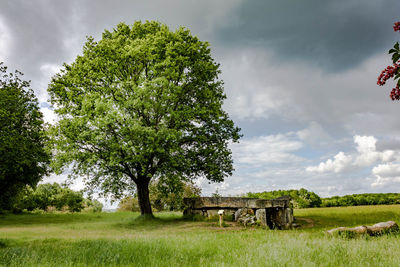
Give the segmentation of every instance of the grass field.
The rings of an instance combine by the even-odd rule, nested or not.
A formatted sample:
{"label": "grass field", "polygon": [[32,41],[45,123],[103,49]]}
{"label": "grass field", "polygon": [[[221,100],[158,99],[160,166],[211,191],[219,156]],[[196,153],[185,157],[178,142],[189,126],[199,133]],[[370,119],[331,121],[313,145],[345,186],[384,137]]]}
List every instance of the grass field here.
{"label": "grass field", "polygon": [[306,209],[295,211],[295,215],[303,225],[302,229],[279,231],[260,228],[243,228],[232,224],[228,227],[220,228],[213,222],[199,222],[184,220],[180,213],[157,213],[157,219],[149,222],[137,220],[138,214],[133,213],[67,214],[46,214],[0,215],[0,266],[400,266],[400,235],[396,235],[351,239],[333,238],[325,235],[323,231],[339,226],[369,225],[382,221],[393,220],[400,223],[400,204],[392,206],[374,206]]}

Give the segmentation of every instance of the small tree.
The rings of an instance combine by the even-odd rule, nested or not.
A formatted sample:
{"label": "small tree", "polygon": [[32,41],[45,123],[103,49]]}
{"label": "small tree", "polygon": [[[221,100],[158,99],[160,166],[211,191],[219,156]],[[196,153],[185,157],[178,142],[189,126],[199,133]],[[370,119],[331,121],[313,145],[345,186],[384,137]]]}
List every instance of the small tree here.
{"label": "small tree", "polygon": [[[397,82],[396,86],[392,90],[390,94],[390,98],[393,100],[400,100],[400,49],[399,44],[397,41],[396,43],[392,49],[390,49],[388,53],[392,55],[392,59],[393,65],[387,67],[383,70],[378,78],[377,84],[381,86],[385,84],[388,79],[395,78],[393,79],[398,81]],[[400,20],[399,22],[395,22],[393,28],[396,33],[396,31],[400,32]]]}
{"label": "small tree", "polygon": [[55,210],[61,211],[80,212],[84,208],[84,211],[101,212],[103,205],[98,200],[92,199],[84,199],[82,191],[75,191],[63,185],[63,186],[57,183],[48,183],[44,184],[40,184],[34,189],[28,186],[23,190],[23,194],[21,194],[13,207],[17,210],[25,210],[31,211],[35,209],[39,209],[45,211],[49,210],[49,206]]}
{"label": "small tree", "polygon": [[192,197],[201,197],[201,188],[197,186],[191,182],[184,182],[180,180],[176,183],[172,185],[157,180],[151,182],[149,189],[150,189],[150,199],[153,206],[158,210],[183,210],[184,208],[183,198]]}
{"label": "small tree", "polygon": [[61,117],[58,123],[52,130],[56,155],[55,166],[59,173],[64,166],[72,164],[73,176],[85,176],[88,189],[101,188],[104,194],[120,198],[126,190],[133,190],[136,186],[141,215],[152,215],[149,193],[149,183],[154,178],[173,182],[175,178],[189,181],[201,175],[212,181],[219,182],[232,173],[232,159],[228,143],[239,139],[239,130],[222,109],[223,102],[226,97],[223,91],[223,83],[217,78],[220,73],[219,66],[212,59],[208,43],[200,41],[183,27],[172,33],[167,26],[157,22],[136,23],[131,27],[121,22],[112,32],[105,31],[100,41],[96,42],[89,36],[82,53],[71,65],[64,64],[64,69],[54,77],[48,89],[57,114]]}
{"label": "small tree", "polygon": [[138,202],[137,197],[133,196],[126,196],[119,202],[117,210],[120,211],[131,211],[136,212],[140,211],[140,208]]}
{"label": "small tree", "polygon": [[38,102],[31,88],[29,90],[30,82],[21,80],[22,73],[18,71],[14,73],[7,73],[7,68],[0,61],[0,168],[0,209],[10,209],[12,205],[12,200],[17,196],[18,192],[24,189],[27,185],[32,186],[36,186],[42,176],[48,173],[49,154],[45,151],[45,146],[47,139],[44,129],[44,125],[42,114],[39,109]]}

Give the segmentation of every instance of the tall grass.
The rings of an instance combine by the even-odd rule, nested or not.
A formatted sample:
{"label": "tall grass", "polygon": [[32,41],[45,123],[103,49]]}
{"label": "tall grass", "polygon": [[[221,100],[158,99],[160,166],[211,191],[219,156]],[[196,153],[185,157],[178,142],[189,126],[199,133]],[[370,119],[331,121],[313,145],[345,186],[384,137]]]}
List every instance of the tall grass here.
{"label": "tall grass", "polygon": [[400,221],[400,206],[375,206],[371,207],[332,208],[296,210],[295,216],[314,221],[314,228],[282,231],[259,228],[245,228],[233,226],[222,228],[217,227],[211,222],[196,222],[184,220],[180,213],[165,213],[157,214],[157,219],[143,222],[134,219],[139,215],[132,213],[13,215],[0,216],[0,265],[9,266],[398,266],[400,262],[400,236],[391,235],[374,238],[344,239],[328,237],[324,234],[324,230],[337,226],[352,226],[390,220]]}
{"label": "tall grass", "polygon": [[313,229],[318,229],[322,228],[326,229],[341,226],[347,226],[370,225],[379,222],[392,220],[393,221],[400,222],[400,205],[381,205],[377,206],[360,206],[325,208],[301,209],[295,211],[295,216],[313,219],[315,226]]}

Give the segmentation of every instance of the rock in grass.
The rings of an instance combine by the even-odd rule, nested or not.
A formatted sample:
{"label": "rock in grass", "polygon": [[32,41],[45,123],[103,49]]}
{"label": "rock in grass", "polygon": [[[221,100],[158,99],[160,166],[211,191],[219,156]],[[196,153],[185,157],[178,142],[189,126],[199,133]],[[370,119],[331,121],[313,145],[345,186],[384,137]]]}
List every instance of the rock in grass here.
{"label": "rock in grass", "polygon": [[326,232],[331,235],[346,236],[350,237],[354,235],[358,235],[365,234],[368,232],[368,228],[365,226],[360,226],[352,228],[343,227],[335,228],[328,231]]}
{"label": "rock in grass", "polygon": [[397,232],[399,231],[399,227],[396,222],[392,221],[387,221],[389,222],[381,222],[369,227],[368,228],[368,234],[372,236],[383,235],[381,234]]}
{"label": "rock in grass", "polygon": [[387,222],[381,222],[376,224],[372,226],[360,226],[352,228],[344,227],[335,228],[327,231],[326,233],[330,235],[352,237],[359,235],[367,234],[371,236],[376,236],[381,235],[387,233],[391,233],[398,232],[399,228],[397,224],[393,221],[389,221]]}

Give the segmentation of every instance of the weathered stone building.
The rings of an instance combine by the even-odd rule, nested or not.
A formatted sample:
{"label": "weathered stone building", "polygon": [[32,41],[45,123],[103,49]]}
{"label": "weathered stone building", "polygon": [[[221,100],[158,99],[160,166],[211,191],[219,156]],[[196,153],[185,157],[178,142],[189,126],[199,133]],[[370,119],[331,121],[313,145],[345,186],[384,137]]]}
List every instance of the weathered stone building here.
{"label": "weathered stone building", "polygon": [[232,197],[200,197],[198,198],[185,198],[184,202],[187,208],[183,211],[185,215],[200,215],[210,217],[217,215],[218,210],[223,209],[225,213],[225,216],[231,216],[232,220],[237,220],[241,213],[250,211],[252,214],[257,215],[257,219],[261,225],[267,226],[272,229],[276,228],[279,229],[290,229],[293,222],[293,211],[290,205],[290,197],[283,197],[275,199],[261,199]]}

